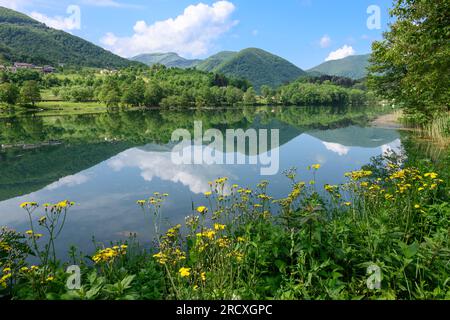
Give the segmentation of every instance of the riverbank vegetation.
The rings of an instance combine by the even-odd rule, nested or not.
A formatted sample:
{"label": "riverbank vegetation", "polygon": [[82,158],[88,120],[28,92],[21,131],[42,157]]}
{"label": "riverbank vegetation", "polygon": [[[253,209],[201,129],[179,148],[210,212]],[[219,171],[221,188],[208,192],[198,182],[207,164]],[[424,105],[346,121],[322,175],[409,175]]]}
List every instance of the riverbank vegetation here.
{"label": "riverbank vegetation", "polygon": [[[448,157],[436,166],[413,157],[409,160],[392,154],[383,158],[378,158],[360,171],[348,172],[346,183],[339,185],[315,185],[322,166],[316,165],[299,170],[309,173],[310,180],[300,181],[297,177],[298,171],[293,169],[285,173],[293,189],[285,198],[274,199],[267,192],[267,182],[262,182],[253,189],[229,184],[226,177],[212,181],[202,203],[195,204],[184,225],[166,226],[164,217],[165,203],[170,195],[156,192],[147,199],[137,200],[136,211],[146,215],[149,225],[157,234],[156,245],[140,244],[133,238],[124,243],[96,244],[96,250],[87,256],[72,248],[70,262],[63,264],[55,257],[53,246],[64,226],[65,217],[73,204],[68,201],[52,204],[23,203],[24,214],[30,216],[30,230],[23,234],[7,229],[0,231],[1,294],[6,298],[22,299],[384,299],[450,299],[450,278],[448,264],[450,258],[449,225],[450,220]],[[67,290],[66,281],[74,281],[65,270],[71,263],[81,267],[81,289]],[[33,255],[39,263],[29,265],[26,258]]]}
{"label": "riverbank vegetation", "polygon": [[15,74],[3,73],[0,78],[0,101],[6,106],[20,105],[33,107],[38,101],[40,108],[63,107],[68,105],[75,107],[84,108],[86,103],[98,103],[107,107],[150,107],[173,108],[197,108],[245,105],[251,106],[264,104],[275,105],[295,105],[299,106],[310,105],[354,105],[367,103],[369,98],[367,93],[355,82],[350,79],[333,77],[325,81],[323,77],[304,77],[289,85],[284,85],[276,89],[265,86],[261,87],[261,94],[257,93],[248,81],[230,78],[217,74],[204,72],[192,69],[184,70],[157,65],[150,67],[133,67],[106,74],[92,69],[73,74],[51,75],[42,75],[29,70],[20,70]]}
{"label": "riverbank vegetation", "polygon": [[450,5],[447,1],[414,1],[396,0],[390,14],[397,19],[391,26],[389,31],[384,34],[384,39],[373,44],[370,72],[368,83],[370,88],[374,90],[377,94],[403,109],[406,123],[419,126],[434,137],[442,140],[450,138],[450,94],[448,89],[450,85],[450,52],[449,41],[450,27],[447,22]]}

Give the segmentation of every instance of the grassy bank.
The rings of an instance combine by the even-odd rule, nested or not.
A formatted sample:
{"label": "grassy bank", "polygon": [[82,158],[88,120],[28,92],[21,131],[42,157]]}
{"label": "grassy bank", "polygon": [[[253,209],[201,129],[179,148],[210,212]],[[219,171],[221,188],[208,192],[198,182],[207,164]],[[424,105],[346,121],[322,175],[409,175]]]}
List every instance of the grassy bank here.
{"label": "grassy bank", "polygon": [[[156,193],[149,199],[137,201],[137,210],[141,209],[158,236],[152,250],[146,249],[132,238],[127,243],[117,243],[107,247],[97,244],[97,251],[87,258],[72,249],[71,260],[66,266],[58,261],[53,247],[64,227],[64,222],[72,204],[66,201],[53,205],[23,204],[24,213],[30,216],[31,229],[24,235],[5,228],[0,234],[1,291],[5,298],[22,299],[300,299],[450,299],[450,284],[449,263],[450,259],[449,226],[450,218],[448,156],[442,165],[436,167],[430,162],[410,157],[409,162],[398,156],[374,160],[373,164],[360,171],[347,173],[347,183],[337,186],[317,186],[316,179],[322,170],[319,164],[307,168],[311,177],[310,181],[297,181],[295,169],[285,173],[293,189],[284,199],[273,199],[266,193],[267,183],[262,182],[252,190],[238,186],[229,186],[225,177],[211,182],[211,191],[205,194],[204,202],[195,205],[185,224],[163,230],[164,202],[171,195]],[[82,278],[80,290],[70,290],[65,286],[69,276],[65,271],[68,264],[80,265]],[[42,262],[36,266],[27,265],[26,260],[31,253]]]}

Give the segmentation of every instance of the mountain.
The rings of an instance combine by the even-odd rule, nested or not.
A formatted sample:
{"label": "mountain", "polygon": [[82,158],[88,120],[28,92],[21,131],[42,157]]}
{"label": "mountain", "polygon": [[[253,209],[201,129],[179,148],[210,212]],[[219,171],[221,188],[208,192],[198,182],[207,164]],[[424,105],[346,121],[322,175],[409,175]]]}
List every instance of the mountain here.
{"label": "mountain", "polygon": [[367,76],[367,68],[369,64],[370,53],[365,55],[356,55],[347,57],[343,59],[329,61],[324,63],[309,70],[307,72],[314,75],[321,74],[344,77],[351,78],[355,80],[361,79]]}
{"label": "mountain", "polygon": [[116,68],[125,67],[136,63],[120,57],[89,42],[66,32],[50,28],[24,14],[0,6],[0,60],[6,60],[10,62],[28,62],[41,65],[46,64],[57,66],[60,63],[71,66],[83,67]]}
{"label": "mountain", "polygon": [[262,85],[267,85],[274,88],[285,83],[292,81],[307,73],[284,59],[261,49],[253,48],[248,48],[237,53],[227,52],[223,52],[207,60],[203,63],[199,65],[199,68],[205,68],[204,70],[223,74],[231,77],[247,79],[252,83],[256,90],[260,89]]}
{"label": "mountain", "polygon": [[140,62],[145,64],[149,66],[156,64],[162,64],[168,67],[174,67],[186,69],[188,68],[192,68],[198,65],[203,60],[192,60],[186,59],[182,57],[175,53],[154,53],[152,54],[142,54],[135,57],[131,58],[131,60]]}
{"label": "mountain", "polygon": [[197,69],[202,71],[209,72],[213,71],[213,70],[226,61],[230,59],[235,56],[238,52],[227,51],[223,51],[214,55],[203,61],[196,66]]}

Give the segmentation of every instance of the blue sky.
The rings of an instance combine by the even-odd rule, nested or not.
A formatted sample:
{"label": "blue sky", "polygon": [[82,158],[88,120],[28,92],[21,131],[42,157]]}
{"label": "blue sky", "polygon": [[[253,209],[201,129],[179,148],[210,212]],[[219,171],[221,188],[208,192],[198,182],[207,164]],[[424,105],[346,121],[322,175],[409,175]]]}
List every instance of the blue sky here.
{"label": "blue sky", "polygon": [[[391,1],[371,0],[285,0],[281,1],[265,0],[145,0],[0,0],[0,5],[7,6],[32,16],[51,26],[59,28],[81,37],[123,56],[129,57],[141,53],[174,51],[187,58],[202,58],[223,50],[237,51],[249,47],[258,47],[284,57],[305,70],[330,59],[334,59],[353,54],[362,54],[370,52],[371,42],[380,39],[388,24],[389,19],[388,10]],[[372,15],[366,11],[372,4],[380,8],[381,28],[371,29],[367,28],[367,21]]]}

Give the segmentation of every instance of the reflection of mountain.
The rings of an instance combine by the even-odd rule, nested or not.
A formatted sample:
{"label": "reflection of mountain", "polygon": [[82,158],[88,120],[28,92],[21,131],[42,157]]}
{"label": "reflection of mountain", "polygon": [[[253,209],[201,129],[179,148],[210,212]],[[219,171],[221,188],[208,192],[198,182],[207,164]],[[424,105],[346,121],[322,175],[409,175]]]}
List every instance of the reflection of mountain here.
{"label": "reflection of mountain", "polygon": [[329,144],[328,146],[332,148],[333,144],[348,147],[353,147],[376,148],[390,143],[400,138],[400,136],[398,132],[394,130],[375,128],[364,128],[357,126],[348,126],[350,127],[330,130],[318,130],[308,131],[307,134]]}
{"label": "reflection of mountain", "polygon": [[89,168],[129,148],[130,145],[126,143],[94,143],[96,144],[70,145],[64,145],[49,147],[45,147],[33,150],[10,150],[6,152],[0,153],[0,201],[11,198],[27,194],[43,188],[55,182],[64,177],[72,175]]}
{"label": "reflection of mountain", "polygon": [[[309,131],[313,128],[337,128],[352,124],[359,123],[360,119],[366,117],[366,110],[326,108],[271,108],[261,107],[230,110],[175,111],[136,111],[109,113],[94,115],[50,117],[38,117],[34,116],[0,119],[0,144],[17,144],[30,143],[34,144],[54,140],[63,140],[64,144],[56,146],[47,146],[31,150],[8,149],[4,150],[0,149],[0,201],[33,192],[53,183],[74,183],[69,179],[58,181],[62,178],[70,176],[94,166],[128,149],[139,146],[141,150],[156,153],[166,153],[171,150],[174,144],[169,143],[172,132],[179,128],[187,128],[192,134],[194,121],[203,121],[203,132],[211,128],[217,128],[223,133],[228,129],[280,129],[280,147],[305,132],[327,143],[329,148],[343,154],[347,152],[346,147],[355,146],[376,147],[387,144],[399,138],[395,131],[382,129],[365,129],[354,127],[324,131],[317,130]],[[237,151],[242,154],[250,154],[248,149]]]}

